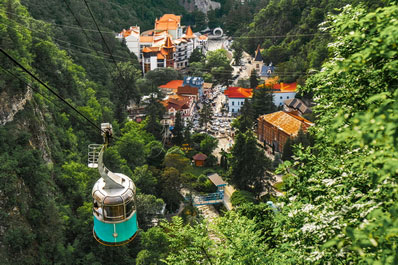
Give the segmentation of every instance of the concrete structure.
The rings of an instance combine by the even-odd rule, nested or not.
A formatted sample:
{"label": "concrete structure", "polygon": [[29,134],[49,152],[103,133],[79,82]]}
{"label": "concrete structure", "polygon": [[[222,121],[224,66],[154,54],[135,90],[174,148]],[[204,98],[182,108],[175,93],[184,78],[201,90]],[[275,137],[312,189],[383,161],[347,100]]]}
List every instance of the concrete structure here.
{"label": "concrete structure", "polygon": [[261,116],[258,119],[257,135],[259,140],[272,147],[276,152],[282,152],[284,144],[285,144],[288,138],[297,136],[300,129],[306,132],[309,127],[315,125],[307,120],[301,117],[294,113],[280,111],[269,114]]}

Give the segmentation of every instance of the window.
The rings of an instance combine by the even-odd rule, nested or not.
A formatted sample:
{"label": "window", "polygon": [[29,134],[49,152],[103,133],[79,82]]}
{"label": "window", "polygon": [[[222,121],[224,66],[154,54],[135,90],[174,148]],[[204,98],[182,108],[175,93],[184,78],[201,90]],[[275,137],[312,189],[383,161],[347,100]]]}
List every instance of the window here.
{"label": "window", "polygon": [[134,200],[129,201],[126,205],[126,217],[128,217],[135,209],[135,207]]}
{"label": "window", "polygon": [[283,99],[282,95],[281,97],[280,95],[280,99]]}
{"label": "window", "polygon": [[289,99],[289,96],[287,96],[287,99]]}
{"label": "window", "polygon": [[232,108],[232,112],[235,112],[234,108]]}
{"label": "window", "polygon": [[232,105],[234,106],[234,101],[232,101]]}
{"label": "window", "polygon": [[115,221],[118,220],[123,220],[124,218],[124,205],[120,204],[122,205],[108,206],[104,206],[104,214],[105,220]]}

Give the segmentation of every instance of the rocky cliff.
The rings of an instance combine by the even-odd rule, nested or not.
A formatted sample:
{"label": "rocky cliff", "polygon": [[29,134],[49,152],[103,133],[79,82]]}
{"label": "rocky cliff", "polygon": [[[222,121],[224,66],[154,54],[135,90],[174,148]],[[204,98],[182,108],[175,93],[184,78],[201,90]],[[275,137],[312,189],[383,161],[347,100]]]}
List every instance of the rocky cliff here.
{"label": "rocky cliff", "polygon": [[180,4],[183,5],[186,10],[190,12],[194,11],[196,9],[204,13],[206,13],[210,10],[215,9],[217,9],[221,7],[221,4],[217,2],[209,0],[180,0]]}

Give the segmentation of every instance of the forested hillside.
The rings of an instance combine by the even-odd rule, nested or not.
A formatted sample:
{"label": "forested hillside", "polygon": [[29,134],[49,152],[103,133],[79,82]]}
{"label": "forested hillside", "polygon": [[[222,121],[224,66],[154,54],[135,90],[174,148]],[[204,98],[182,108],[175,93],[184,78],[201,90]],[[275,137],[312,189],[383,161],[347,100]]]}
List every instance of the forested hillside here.
{"label": "forested hillside", "polygon": [[[5,264],[397,264],[398,190],[398,89],[398,5],[376,4],[370,1],[358,6],[356,1],[245,1],[245,9],[240,9],[240,1],[220,0],[224,9],[212,11],[214,16],[209,22],[224,23],[231,35],[249,51],[261,43],[267,63],[272,61],[287,73],[280,77],[299,78],[311,68],[317,68],[302,87],[303,93],[314,94],[316,125],[310,132],[315,139],[312,147],[296,146],[292,162],[283,163],[277,171],[283,176],[282,197],[267,196],[276,205],[276,209],[254,198],[241,200],[241,205],[209,224],[199,216],[193,205],[188,205],[181,217],[157,225],[157,214],[166,202],[168,213],[176,212],[183,199],[179,192],[183,187],[214,193],[214,185],[203,175],[196,176],[189,159],[178,146],[167,149],[161,139],[159,119],[162,115],[160,103],[152,97],[146,120],[140,123],[126,121],[125,106],[129,99],[135,99],[154,88],[139,81],[141,74],[138,64],[122,43],[115,40],[114,32],[138,23],[143,29],[151,28],[154,18],[168,12],[184,14],[184,10],[174,1],[87,1],[104,35],[107,45],[103,42],[83,1],[4,0],[0,2],[0,47],[45,83],[93,123],[112,122],[115,136],[105,156],[107,166],[113,171],[130,175],[137,187],[137,209],[140,232],[132,243],[119,247],[105,247],[93,239],[92,186],[99,177],[98,171],[87,167],[87,144],[103,142],[99,130],[31,78],[0,52],[0,217],[0,263]],[[247,132],[239,136],[241,145],[233,145],[232,156],[223,153],[226,176],[239,183],[239,175],[258,168],[243,168],[236,159],[249,146],[256,151],[256,140],[246,124],[248,116],[235,119]],[[213,137],[203,134],[191,135],[186,129],[178,136],[191,139],[193,149],[210,157],[217,143]],[[262,179],[253,179],[253,183],[241,183],[242,189],[253,190]],[[178,75],[169,69],[151,74],[173,78]],[[253,158],[247,154],[246,160],[268,162],[260,152]],[[242,13],[234,22],[227,14]],[[354,5],[337,10],[349,2]],[[254,21],[243,14],[252,14]],[[323,32],[317,27],[322,21]]]}
{"label": "forested hillside", "polygon": [[224,23],[230,34],[248,53],[253,54],[259,44],[263,50],[262,55],[266,64],[272,63],[277,66],[276,70],[282,81],[291,82],[298,80],[303,84],[308,75],[310,69],[320,70],[321,64],[328,58],[328,50],[327,45],[332,39],[328,32],[323,30],[319,25],[327,18],[328,14],[337,14],[341,8],[348,4],[356,5],[362,4],[370,11],[384,5],[387,1],[361,1],[357,0],[331,1],[263,0],[246,1],[244,4],[235,3],[235,6],[226,17]]}

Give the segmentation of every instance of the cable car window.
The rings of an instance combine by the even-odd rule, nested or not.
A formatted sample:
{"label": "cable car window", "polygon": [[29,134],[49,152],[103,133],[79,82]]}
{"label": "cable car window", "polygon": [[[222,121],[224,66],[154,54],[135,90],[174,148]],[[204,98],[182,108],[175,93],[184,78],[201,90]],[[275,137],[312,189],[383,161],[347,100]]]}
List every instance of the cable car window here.
{"label": "cable car window", "polygon": [[134,200],[130,200],[126,205],[126,217],[130,216],[130,215],[135,209],[135,207]]}
{"label": "cable car window", "polygon": [[124,206],[122,205],[118,205],[114,206],[104,206],[104,210],[105,220],[114,220],[112,221],[120,220],[124,219]]}

